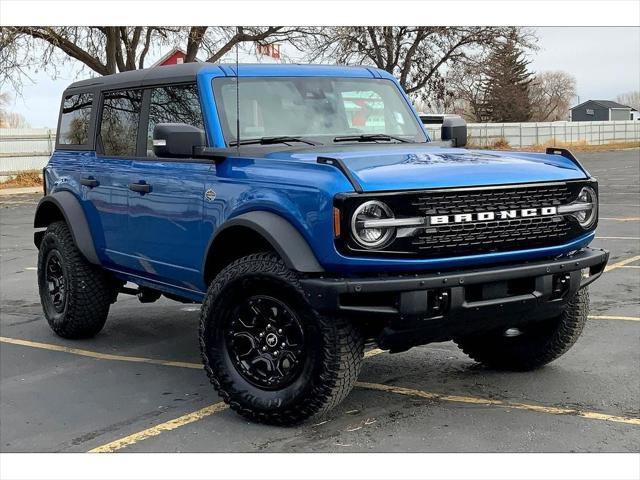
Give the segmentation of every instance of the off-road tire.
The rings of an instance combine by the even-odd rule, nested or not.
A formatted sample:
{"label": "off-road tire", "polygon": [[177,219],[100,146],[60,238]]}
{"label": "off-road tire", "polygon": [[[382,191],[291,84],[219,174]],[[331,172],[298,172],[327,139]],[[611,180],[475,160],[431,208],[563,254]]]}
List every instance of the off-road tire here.
{"label": "off-road tire", "polygon": [[[85,259],[76,246],[70,231],[65,222],[59,221],[49,225],[42,239],[40,246],[38,260],[38,283],[41,302],[46,319],[52,330],[61,337],[69,339],[77,339],[93,337],[102,329],[106,321],[110,305],[114,299],[115,289],[108,276],[101,268],[91,264]],[[63,283],[65,287],[63,306],[59,312],[55,309],[50,293],[46,274],[47,258],[52,254],[58,254],[63,272]]]}
{"label": "off-road tire", "polygon": [[[315,415],[321,415],[340,403],[350,392],[360,372],[364,351],[363,335],[349,322],[341,319],[322,316],[312,308],[305,296],[296,273],[288,269],[280,258],[272,252],[253,254],[236,260],[221,271],[210,285],[202,307],[199,335],[202,359],[207,374],[216,391],[233,410],[252,421],[282,426],[297,424]],[[224,325],[230,320],[224,315],[245,291],[249,295],[265,288],[277,294],[303,322],[305,330],[315,345],[306,352],[304,369],[293,383],[279,390],[268,390],[259,388],[241,375],[232,360],[224,335]]]}
{"label": "off-road tire", "polygon": [[587,319],[589,308],[589,296],[587,288],[583,288],[574,296],[563,313],[555,318],[521,328],[522,334],[514,337],[505,336],[504,332],[500,332],[456,338],[455,342],[468,356],[490,368],[501,370],[526,371],[538,368],[556,359],[568,351],[576,342],[582,331]]}

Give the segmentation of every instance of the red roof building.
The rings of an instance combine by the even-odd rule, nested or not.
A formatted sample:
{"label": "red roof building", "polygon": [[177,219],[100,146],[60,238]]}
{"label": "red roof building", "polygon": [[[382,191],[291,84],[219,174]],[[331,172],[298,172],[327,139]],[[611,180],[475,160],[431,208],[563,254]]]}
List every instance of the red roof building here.
{"label": "red roof building", "polygon": [[180,64],[184,63],[184,59],[186,58],[186,52],[185,52],[179,48],[174,48],[155,63],[151,67]]}

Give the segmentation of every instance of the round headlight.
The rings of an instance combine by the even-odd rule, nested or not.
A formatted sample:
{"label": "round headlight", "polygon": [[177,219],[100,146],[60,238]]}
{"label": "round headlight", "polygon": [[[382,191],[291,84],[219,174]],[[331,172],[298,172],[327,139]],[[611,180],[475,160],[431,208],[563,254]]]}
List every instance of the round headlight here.
{"label": "round headlight", "polygon": [[588,228],[594,223],[597,218],[598,202],[597,195],[594,189],[590,187],[583,187],[578,196],[576,203],[579,204],[589,204],[589,208],[585,208],[584,210],[578,211],[573,214],[583,228]]}
{"label": "round headlight", "polygon": [[356,242],[362,246],[369,249],[379,247],[387,242],[391,237],[395,231],[395,227],[375,226],[375,221],[393,219],[394,217],[393,213],[387,205],[380,201],[372,200],[364,203],[357,208],[352,216],[351,225],[352,234]]}

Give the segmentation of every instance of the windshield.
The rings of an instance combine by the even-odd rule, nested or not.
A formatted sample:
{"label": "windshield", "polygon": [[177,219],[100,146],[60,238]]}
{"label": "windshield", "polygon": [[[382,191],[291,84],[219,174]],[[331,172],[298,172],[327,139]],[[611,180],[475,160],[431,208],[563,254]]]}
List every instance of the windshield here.
{"label": "windshield", "polygon": [[[322,143],[331,143],[336,137],[370,135],[370,141],[380,141],[380,135],[388,135],[410,141],[425,142],[426,138],[411,109],[394,83],[388,80],[356,78],[305,77],[239,78],[240,134],[241,141],[280,136],[307,138]],[[237,106],[235,78],[218,78],[213,81],[215,97],[223,131],[228,145],[236,142],[236,118]],[[337,140],[344,142],[344,138]]]}

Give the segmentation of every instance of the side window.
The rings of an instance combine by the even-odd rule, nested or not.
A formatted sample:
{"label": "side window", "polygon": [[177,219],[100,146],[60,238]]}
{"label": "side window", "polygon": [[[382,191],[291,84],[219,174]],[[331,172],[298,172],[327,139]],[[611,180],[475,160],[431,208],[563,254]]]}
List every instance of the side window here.
{"label": "side window", "polygon": [[203,122],[201,109],[196,84],[190,84],[188,85],[175,85],[155,88],[151,90],[151,95],[148,126],[147,131],[147,156],[153,157],[154,155],[152,143],[154,127],[160,123],[185,123],[203,129]]}
{"label": "side window", "polygon": [[93,94],[89,93],[76,94],[65,97],[62,109],[58,139],[58,143],[62,145],[85,145],[88,141],[88,135],[93,98]]}
{"label": "side window", "polygon": [[136,156],[137,137],[142,97],[142,90],[124,90],[105,93],[100,126],[98,145],[102,154],[110,156]]}

